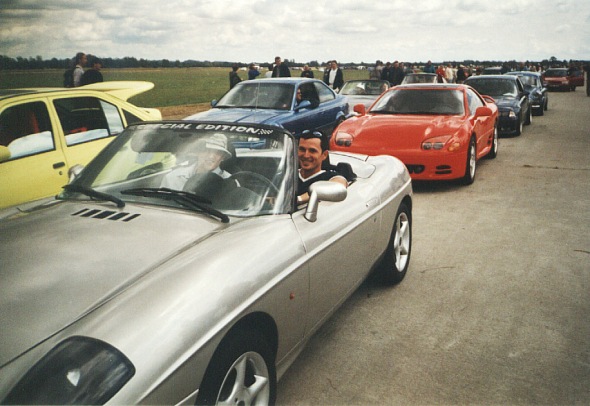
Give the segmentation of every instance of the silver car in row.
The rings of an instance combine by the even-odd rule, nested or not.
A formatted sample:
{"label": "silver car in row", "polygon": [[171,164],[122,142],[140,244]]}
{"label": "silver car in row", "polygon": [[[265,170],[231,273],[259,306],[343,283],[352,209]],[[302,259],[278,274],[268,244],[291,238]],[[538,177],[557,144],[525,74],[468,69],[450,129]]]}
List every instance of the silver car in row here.
{"label": "silver car in row", "polygon": [[[346,170],[349,188],[331,181],[313,184],[310,203],[299,207],[295,195],[297,180],[297,140],[282,128],[259,125],[180,121],[132,124],[76,176],[56,198],[0,213],[0,324],[3,330],[0,345],[0,399],[1,403],[72,404],[197,404],[266,404],[275,402],[276,383],[312,335],[375,268],[389,285],[401,282],[409,266],[411,251],[412,187],[406,167],[394,157],[330,153],[330,165]],[[192,155],[212,139],[228,141],[221,147],[227,152],[223,170],[230,174],[221,181],[215,177],[190,175],[183,188],[163,187],[164,179],[176,171],[187,171]]]}

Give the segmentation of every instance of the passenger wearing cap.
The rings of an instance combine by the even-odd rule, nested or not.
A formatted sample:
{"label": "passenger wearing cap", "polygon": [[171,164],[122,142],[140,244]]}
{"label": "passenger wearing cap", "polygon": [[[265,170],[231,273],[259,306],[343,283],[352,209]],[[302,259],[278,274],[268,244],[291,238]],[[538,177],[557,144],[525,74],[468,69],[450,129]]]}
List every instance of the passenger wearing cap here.
{"label": "passenger wearing cap", "polygon": [[299,175],[297,196],[297,204],[307,203],[309,199],[309,187],[314,183],[318,181],[332,181],[340,183],[347,187],[348,185],[347,179],[336,171],[322,169],[322,164],[328,157],[328,151],[329,143],[328,139],[319,132],[313,132],[305,131],[299,138],[298,152],[299,170]]}
{"label": "passenger wearing cap", "polygon": [[183,190],[187,181],[197,175],[212,174],[218,175],[222,180],[231,177],[231,174],[220,167],[221,162],[233,156],[228,149],[228,141],[226,136],[220,133],[216,133],[209,137],[199,140],[195,149],[190,151],[186,151],[182,158],[177,157],[178,160],[184,159],[179,166],[166,175],[161,183],[161,187],[179,190]]}

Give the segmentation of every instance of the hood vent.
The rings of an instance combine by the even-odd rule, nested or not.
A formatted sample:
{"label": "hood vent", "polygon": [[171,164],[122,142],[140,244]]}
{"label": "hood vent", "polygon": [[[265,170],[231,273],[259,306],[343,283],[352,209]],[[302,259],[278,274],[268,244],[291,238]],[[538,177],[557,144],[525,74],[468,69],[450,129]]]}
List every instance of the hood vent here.
{"label": "hood vent", "polygon": [[99,219],[106,219],[116,221],[122,221],[127,222],[131,221],[140,216],[140,214],[132,214],[125,212],[110,211],[106,210],[90,209],[83,209],[71,215],[73,216],[84,217]]}

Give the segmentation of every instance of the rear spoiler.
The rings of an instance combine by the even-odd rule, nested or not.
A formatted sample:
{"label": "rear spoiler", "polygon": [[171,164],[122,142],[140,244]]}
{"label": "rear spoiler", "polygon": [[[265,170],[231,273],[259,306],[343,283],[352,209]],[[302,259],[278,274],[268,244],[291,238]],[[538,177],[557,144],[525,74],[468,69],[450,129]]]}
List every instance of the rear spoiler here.
{"label": "rear spoiler", "polygon": [[100,82],[78,87],[78,89],[85,89],[101,91],[125,101],[134,96],[150,90],[154,88],[154,83],[145,81],[107,81],[103,82]]}

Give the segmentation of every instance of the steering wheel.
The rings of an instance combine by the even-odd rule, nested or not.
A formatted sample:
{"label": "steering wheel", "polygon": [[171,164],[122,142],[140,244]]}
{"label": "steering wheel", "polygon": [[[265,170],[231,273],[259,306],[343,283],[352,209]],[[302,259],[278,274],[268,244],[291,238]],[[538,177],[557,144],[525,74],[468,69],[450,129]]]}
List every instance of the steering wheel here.
{"label": "steering wheel", "polygon": [[266,190],[271,190],[275,196],[278,195],[278,188],[266,177],[255,172],[247,171],[240,171],[232,175],[229,179],[233,179],[237,180],[240,185],[249,189],[259,194],[259,195],[263,195]]}

